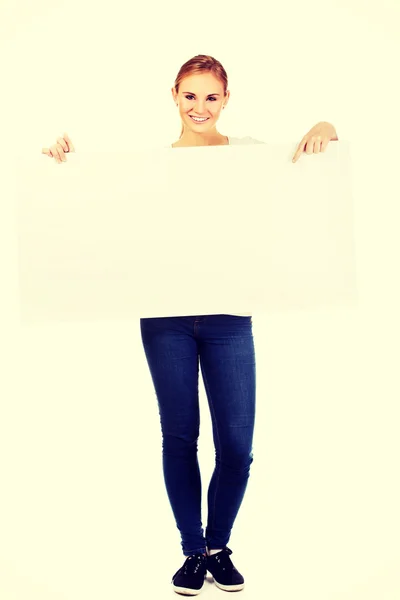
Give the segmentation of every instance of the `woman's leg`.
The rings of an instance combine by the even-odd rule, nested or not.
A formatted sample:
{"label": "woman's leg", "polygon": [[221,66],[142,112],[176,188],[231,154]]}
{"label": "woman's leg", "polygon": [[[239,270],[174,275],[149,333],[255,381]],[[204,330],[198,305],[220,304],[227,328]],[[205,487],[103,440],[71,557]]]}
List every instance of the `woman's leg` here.
{"label": "woman's leg", "polygon": [[229,315],[208,315],[199,324],[196,337],[199,343],[200,363],[212,419],[214,441],[216,453],[216,464],[208,492],[208,518],[206,530],[207,549],[223,549],[228,543],[234,522],[242,502],[248,482],[250,466],[253,461],[252,447],[255,419],[256,391],[256,374],[255,351],[252,329],[252,318]]}
{"label": "woman's leg", "polygon": [[201,519],[201,483],[197,452],[200,416],[199,411],[198,384],[199,361],[197,343],[193,336],[193,332],[195,317],[164,317],[140,319],[143,344],[152,379],[154,384],[159,410],[163,442],[163,473],[168,496],[181,537],[181,545],[185,556],[206,551],[206,544]]}

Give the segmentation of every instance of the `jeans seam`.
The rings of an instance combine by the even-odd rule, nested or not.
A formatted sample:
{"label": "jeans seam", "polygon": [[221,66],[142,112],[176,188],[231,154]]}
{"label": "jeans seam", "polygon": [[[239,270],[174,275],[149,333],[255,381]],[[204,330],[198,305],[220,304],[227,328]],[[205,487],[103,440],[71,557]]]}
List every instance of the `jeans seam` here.
{"label": "jeans seam", "polygon": [[[216,434],[218,445],[218,450],[220,454],[220,459],[222,463],[222,451],[218,427],[218,422],[214,410],[214,406],[210,389],[208,383],[206,374],[203,369],[203,376],[205,384],[208,389],[208,393],[210,405],[211,413],[215,424]],[[217,470],[216,477],[216,483],[215,488],[214,497],[212,501],[213,519],[211,526],[212,530],[214,528],[216,499],[217,494],[219,485],[220,477],[220,469],[218,469],[216,463],[215,468]]]}

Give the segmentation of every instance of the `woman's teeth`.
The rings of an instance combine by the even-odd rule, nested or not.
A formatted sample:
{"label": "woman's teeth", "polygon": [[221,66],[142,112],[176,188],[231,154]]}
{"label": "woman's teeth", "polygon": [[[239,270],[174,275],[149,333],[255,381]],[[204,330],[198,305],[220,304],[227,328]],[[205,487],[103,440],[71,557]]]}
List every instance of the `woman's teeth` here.
{"label": "woman's teeth", "polygon": [[189,115],[192,120],[197,123],[202,123],[208,120],[208,118],[200,119],[195,118]]}

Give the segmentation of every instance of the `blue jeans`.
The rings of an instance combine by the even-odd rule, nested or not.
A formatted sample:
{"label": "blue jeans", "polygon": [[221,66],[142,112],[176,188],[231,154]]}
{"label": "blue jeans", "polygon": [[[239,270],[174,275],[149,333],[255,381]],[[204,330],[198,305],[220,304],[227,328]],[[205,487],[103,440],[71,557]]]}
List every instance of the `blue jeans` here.
{"label": "blue jeans", "polygon": [[[256,378],[255,351],[252,329],[252,318],[221,314],[217,315],[147,318],[140,319],[142,340],[157,399],[161,423],[163,472],[167,492],[178,530],[180,531],[183,554],[205,553],[207,549],[224,548],[229,541],[233,525],[244,496],[253,459],[252,447],[255,418],[255,400]],[[208,491],[208,520],[204,536],[201,515],[201,482],[197,451],[200,423],[198,387],[199,361],[211,415],[216,462]]]}

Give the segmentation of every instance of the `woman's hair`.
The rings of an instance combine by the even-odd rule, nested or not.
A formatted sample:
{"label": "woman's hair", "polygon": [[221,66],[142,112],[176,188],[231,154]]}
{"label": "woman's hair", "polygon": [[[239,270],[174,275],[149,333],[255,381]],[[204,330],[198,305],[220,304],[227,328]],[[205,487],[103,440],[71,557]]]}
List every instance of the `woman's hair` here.
{"label": "woman's hair", "polygon": [[[214,58],[208,55],[197,55],[183,64],[178,73],[174,85],[177,94],[179,91],[179,86],[182,80],[188,76],[209,72],[213,74],[223,85],[224,89],[224,93],[226,96],[228,84],[228,79],[226,71],[220,62]],[[184,129],[182,124],[182,128],[180,138],[182,137]]]}

